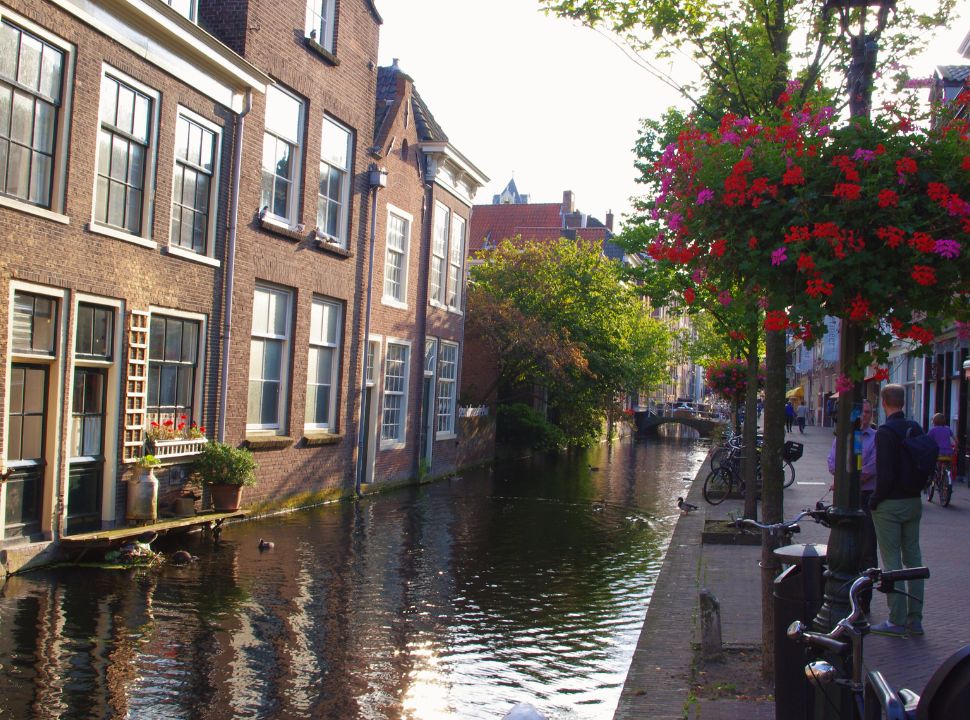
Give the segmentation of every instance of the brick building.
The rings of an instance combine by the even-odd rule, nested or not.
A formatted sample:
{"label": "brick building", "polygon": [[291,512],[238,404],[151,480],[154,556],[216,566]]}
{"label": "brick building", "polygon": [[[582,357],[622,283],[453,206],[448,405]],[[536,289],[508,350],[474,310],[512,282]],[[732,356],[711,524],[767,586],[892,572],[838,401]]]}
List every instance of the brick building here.
{"label": "brick building", "polygon": [[176,9],[156,0],[117,2],[6,0],[0,6],[0,293],[0,408],[0,467],[5,481],[0,486],[0,547],[32,540],[38,544],[83,529],[111,526],[124,518],[125,479],[132,477],[131,461],[144,452],[145,426],[169,421],[213,427],[217,421],[223,288],[234,141],[249,97],[262,97],[268,78],[197,25],[189,6]]}
{"label": "brick building", "polygon": [[231,302],[224,341],[229,359],[224,434],[227,443],[248,445],[257,454],[259,485],[246,491],[245,502],[256,507],[305,504],[353,492],[360,366],[361,311],[370,216],[369,150],[374,134],[374,104],[380,16],[371,0],[287,0],[239,0],[228,13],[225,2],[202,0],[199,5],[199,23],[272,78],[265,95],[255,97],[242,143],[242,180],[239,190],[239,223],[233,258]]}
{"label": "brick building", "polygon": [[423,474],[441,475],[462,464],[463,444],[474,441],[476,420],[459,416],[459,404],[465,280],[465,251],[472,198],[489,179],[452,144],[413,85],[413,80],[395,63],[378,70],[374,151],[387,173],[387,187],[378,194],[371,302],[364,307],[371,359],[364,402],[366,411],[362,482],[393,482]]}

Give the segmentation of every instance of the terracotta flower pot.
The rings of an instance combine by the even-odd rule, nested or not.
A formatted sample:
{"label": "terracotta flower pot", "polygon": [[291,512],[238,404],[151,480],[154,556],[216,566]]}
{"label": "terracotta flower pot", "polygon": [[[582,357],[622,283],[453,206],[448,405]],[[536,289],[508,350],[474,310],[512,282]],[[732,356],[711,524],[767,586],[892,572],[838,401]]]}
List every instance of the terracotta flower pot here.
{"label": "terracotta flower pot", "polygon": [[214,484],[210,486],[210,494],[212,501],[214,510],[218,512],[230,512],[238,510],[240,506],[243,485],[224,485]]}

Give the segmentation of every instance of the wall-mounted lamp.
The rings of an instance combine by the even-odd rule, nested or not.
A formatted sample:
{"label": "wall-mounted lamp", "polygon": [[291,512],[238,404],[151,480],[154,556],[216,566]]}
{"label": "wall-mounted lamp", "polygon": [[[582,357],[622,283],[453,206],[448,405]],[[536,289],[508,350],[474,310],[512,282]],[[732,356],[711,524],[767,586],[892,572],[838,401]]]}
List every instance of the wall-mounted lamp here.
{"label": "wall-mounted lamp", "polygon": [[368,181],[371,188],[386,188],[388,180],[388,172],[386,168],[382,167],[378,168],[375,164],[371,164],[369,167]]}

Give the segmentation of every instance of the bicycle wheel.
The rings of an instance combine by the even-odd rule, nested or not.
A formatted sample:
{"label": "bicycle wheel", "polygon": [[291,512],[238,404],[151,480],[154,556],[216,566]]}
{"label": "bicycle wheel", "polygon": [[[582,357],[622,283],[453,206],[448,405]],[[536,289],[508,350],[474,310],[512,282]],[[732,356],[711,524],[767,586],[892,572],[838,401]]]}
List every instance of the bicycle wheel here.
{"label": "bicycle wheel", "polygon": [[935,489],[939,481],[940,473],[938,468],[934,474],[933,479],[927,484],[926,489],[927,498],[928,502],[932,502]]}
{"label": "bicycle wheel", "polygon": [[937,488],[941,507],[947,507],[950,502],[952,494],[952,479],[950,470],[947,469],[939,474],[939,484]]}
{"label": "bicycle wheel", "polygon": [[795,480],[795,470],[793,465],[790,461],[786,461],[783,463],[784,483],[784,488],[787,488],[794,484]]}
{"label": "bicycle wheel", "polygon": [[732,481],[732,476],[730,472],[727,468],[722,467],[711,472],[705,480],[702,492],[704,499],[710,504],[717,505],[724,501],[731,491]]}
{"label": "bicycle wheel", "polygon": [[724,465],[729,457],[730,451],[729,447],[721,447],[715,450],[714,450],[711,456],[710,463],[711,471],[716,470]]}

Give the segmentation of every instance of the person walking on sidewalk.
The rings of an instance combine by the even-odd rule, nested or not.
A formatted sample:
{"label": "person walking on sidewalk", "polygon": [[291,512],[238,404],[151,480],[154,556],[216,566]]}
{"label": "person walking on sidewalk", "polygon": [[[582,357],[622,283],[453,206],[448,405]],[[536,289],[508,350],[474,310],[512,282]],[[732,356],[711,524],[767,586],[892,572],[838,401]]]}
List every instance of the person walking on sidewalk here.
{"label": "person walking on sidewalk", "polygon": [[[880,395],[882,406],[886,415],[886,422],[878,428],[875,438],[876,458],[876,488],[870,499],[871,512],[884,571],[919,566],[922,562],[919,538],[922,503],[919,489],[921,483],[903,476],[917,471],[904,457],[903,438],[907,435],[922,435],[922,429],[917,422],[907,421],[903,412],[905,393],[903,385],[889,384],[882,388]],[[922,619],[923,614],[924,580],[916,580],[907,582],[908,596],[898,593],[888,593],[889,619],[870,628],[873,633],[897,637],[923,634]]]}
{"label": "person walking on sidewalk", "polygon": [[801,402],[795,411],[797,423],[800,433],[804,435],[808,412],[808,408],[806,402]]}
{"label": "person walking on sidewalk", "polygon": [[786,431],[791,434],[792,428],[795,415],[794,409],[791,400],[786,401],[785,409],[785,421]]}
{"label": "person walking on sidewalk", "polygon": [[[870,501],[876,486],[876,452],[875,443],[876,429],[872,426],[873,409],[869,401],[864,401],[860,417],[853,425],[854,430],[862,430],[862,446],[860,478],[860,508],[866,513],[862,523],[860,539],[860,567],[868,568],[877,566],[877,539],[870,506]],[[860,598],[861,607],[866,616],[870,615],[872,591],[870,587]],[[827,459],[829,472],[834,476],[836,467],[836,438],[834,439]]]}

